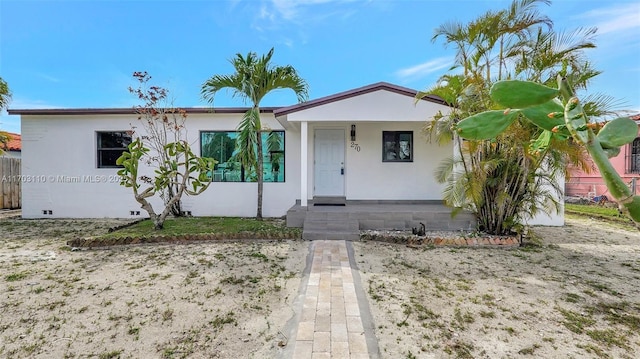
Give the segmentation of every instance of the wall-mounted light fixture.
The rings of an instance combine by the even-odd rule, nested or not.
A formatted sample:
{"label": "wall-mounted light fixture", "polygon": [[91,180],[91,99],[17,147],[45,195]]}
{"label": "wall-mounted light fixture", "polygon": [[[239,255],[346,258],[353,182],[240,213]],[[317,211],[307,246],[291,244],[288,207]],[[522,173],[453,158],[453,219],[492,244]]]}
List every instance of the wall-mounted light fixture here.
{"label": "wall-mounted light fixture", "polygon": [[355,141],[356,139],[356,125],[354,124],[352,124],[350,133],[351,141]]}

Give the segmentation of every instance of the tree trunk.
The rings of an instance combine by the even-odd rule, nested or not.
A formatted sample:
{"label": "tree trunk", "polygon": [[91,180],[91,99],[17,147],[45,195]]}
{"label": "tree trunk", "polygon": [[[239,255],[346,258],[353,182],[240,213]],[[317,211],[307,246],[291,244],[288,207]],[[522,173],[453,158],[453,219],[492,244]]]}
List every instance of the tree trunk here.
{"label": "tree trunk", "polygon": [[144,197],[136,195],[136,198],[137,202],[141,204],[141,208],[145,210],[149,214],[150,218],[150,219],[154,224],[154,228],[155,230],[159,230],[163,229],[164,219],[163,217],[155,213],[152,206]]}
{"label": "tree trunk", "polygon": [[257,168],[256,168],[258,187],[257,212],[256,217],[258,220],[262,220],[262,213],[263,191],[263,172],[264,167],[263,166],[264,162],[262,152],[263,145],[262,140],[261,131],[259,128],[257,135]]}

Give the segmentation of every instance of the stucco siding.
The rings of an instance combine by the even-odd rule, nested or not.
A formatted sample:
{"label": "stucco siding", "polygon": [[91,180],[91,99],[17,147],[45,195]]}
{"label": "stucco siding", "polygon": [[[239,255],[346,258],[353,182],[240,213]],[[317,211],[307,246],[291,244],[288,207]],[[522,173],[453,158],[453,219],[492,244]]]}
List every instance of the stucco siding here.
{"label": "stucco siding", "polygon": [[[131,189],[119,185],[116,168],[97,168],[96,131],[123,131],[131,129],[138,121],[134,115],[95,115],[91,116],[22,116],[23,154],[23,218],[90,218],[113,217],[118,218],[145,217],[146,213],[133,198]],[[213,215],[228,216],[254,216],[256,212],[257,188],[256,183],[221,183],[215,182],[203,193],[196,197],[184,197],[185,210],[190,210],[194,215],[205,216]],[[299,135],[287,133],[285,137],[285,169],[286,181],[282,183],[264,183],[264,216],[282,216],[294,203],[299,190]],[[197,114],[187,117],[188,139],[195,153],[200,154],[200,131],[215,130],[234,131],[242,114]],[[265,127],[277,130],[282,128],[271,114],[262,114]],[[161,210],[159,199],[154,201],[156,210]],[[130,216],[130,211],[140,211],[139,215]],[[50,210],[52,214],[42,214]]]}
{"label": "stucco siding", "polygon": [[[307,160],[310,165],[308,169],[308,199],[312,199],[314,194],[314,132],[318,129],[341,129],[345,131],[345,195],[348,200],[442,200],[443,185],[436,182],[434,174],[437,167],[443,159],[452,155],[452,146],[440,146],[428,142],[421,132],[423,123],[409,122],[378,123],[366,122],[353,122],[356,126],[356,141],[350,141],[350,131],[351,123],[337,122],[323,122],[310,125],[309,136],[309,151]],[[413,131],[413,162],[382,162],[382,131]]]}
{"label": "stucco siding", "polygon": [[345,121],[368,122],[384,121],[399,122],[424,122],[440,110],[446,113],[450,111],[449,107],[427,101],[420,101],[416,103],[413,97],[381,90],[354,97],[295,112],[287,115],[288,121],[292,122],[307,121],[311,122],[316,121],[324,122],[329,121]]}

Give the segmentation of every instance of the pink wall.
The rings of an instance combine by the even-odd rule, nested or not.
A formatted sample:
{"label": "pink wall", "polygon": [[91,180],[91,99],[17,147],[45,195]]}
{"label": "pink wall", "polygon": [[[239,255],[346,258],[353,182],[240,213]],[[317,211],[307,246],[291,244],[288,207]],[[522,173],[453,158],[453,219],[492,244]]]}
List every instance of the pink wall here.
{"label": "pink wall", "polygon": [[[570,196],[581,196],[585,197],[605,195],[610,198],[609,192],[600,174],[594,165],[594,170],[590,173],[585,173],[578,169],[569,169],[570,177],[565,186],[565,195]],[[611,163],[618,173],[626,183],[630,183],[634,177],[637,179],[636,193],[640,193],[640,173],[626,173],[627,168],[626,163],[631,153],[631,143],[622,147],[619,155],[610,159]],[[639,134],[640,137],[640,129]]]}

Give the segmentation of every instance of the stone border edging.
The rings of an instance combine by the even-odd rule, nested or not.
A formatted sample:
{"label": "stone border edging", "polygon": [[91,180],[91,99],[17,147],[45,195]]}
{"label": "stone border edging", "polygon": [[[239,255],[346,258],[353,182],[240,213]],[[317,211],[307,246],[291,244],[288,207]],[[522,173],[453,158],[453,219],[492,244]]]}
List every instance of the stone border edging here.
{"label": "stone border edging", "polygon": [[224,233],[195,234],[187,235],[159,235],[144,237],[133,237],[129,236],[121,237],[93,238],[78,238],[73,240],[67,241],[67,245],[73,248],[87,248],[106,247],[118,245],[144,244],[157,243],[185,243],[203,241],[236,240],[234,239],[248,239],[285,240],[292,239],[294,240],[301,239],[301,234],[295,234],[291,231],[282,233],[256,232]]}
{"label": "stone border edging", "polygon": [[489,236],[467,237],[460,236],[448,238],[435,236],[436,237],[402,236],[388,236],[372,234],[361,234],[360,239],[366,241],[368,240],[411,245],[416,246],[465,246],[472,247],[489,246],[512,247],[517,247],[521,245],[519,238],[514,236]]}

